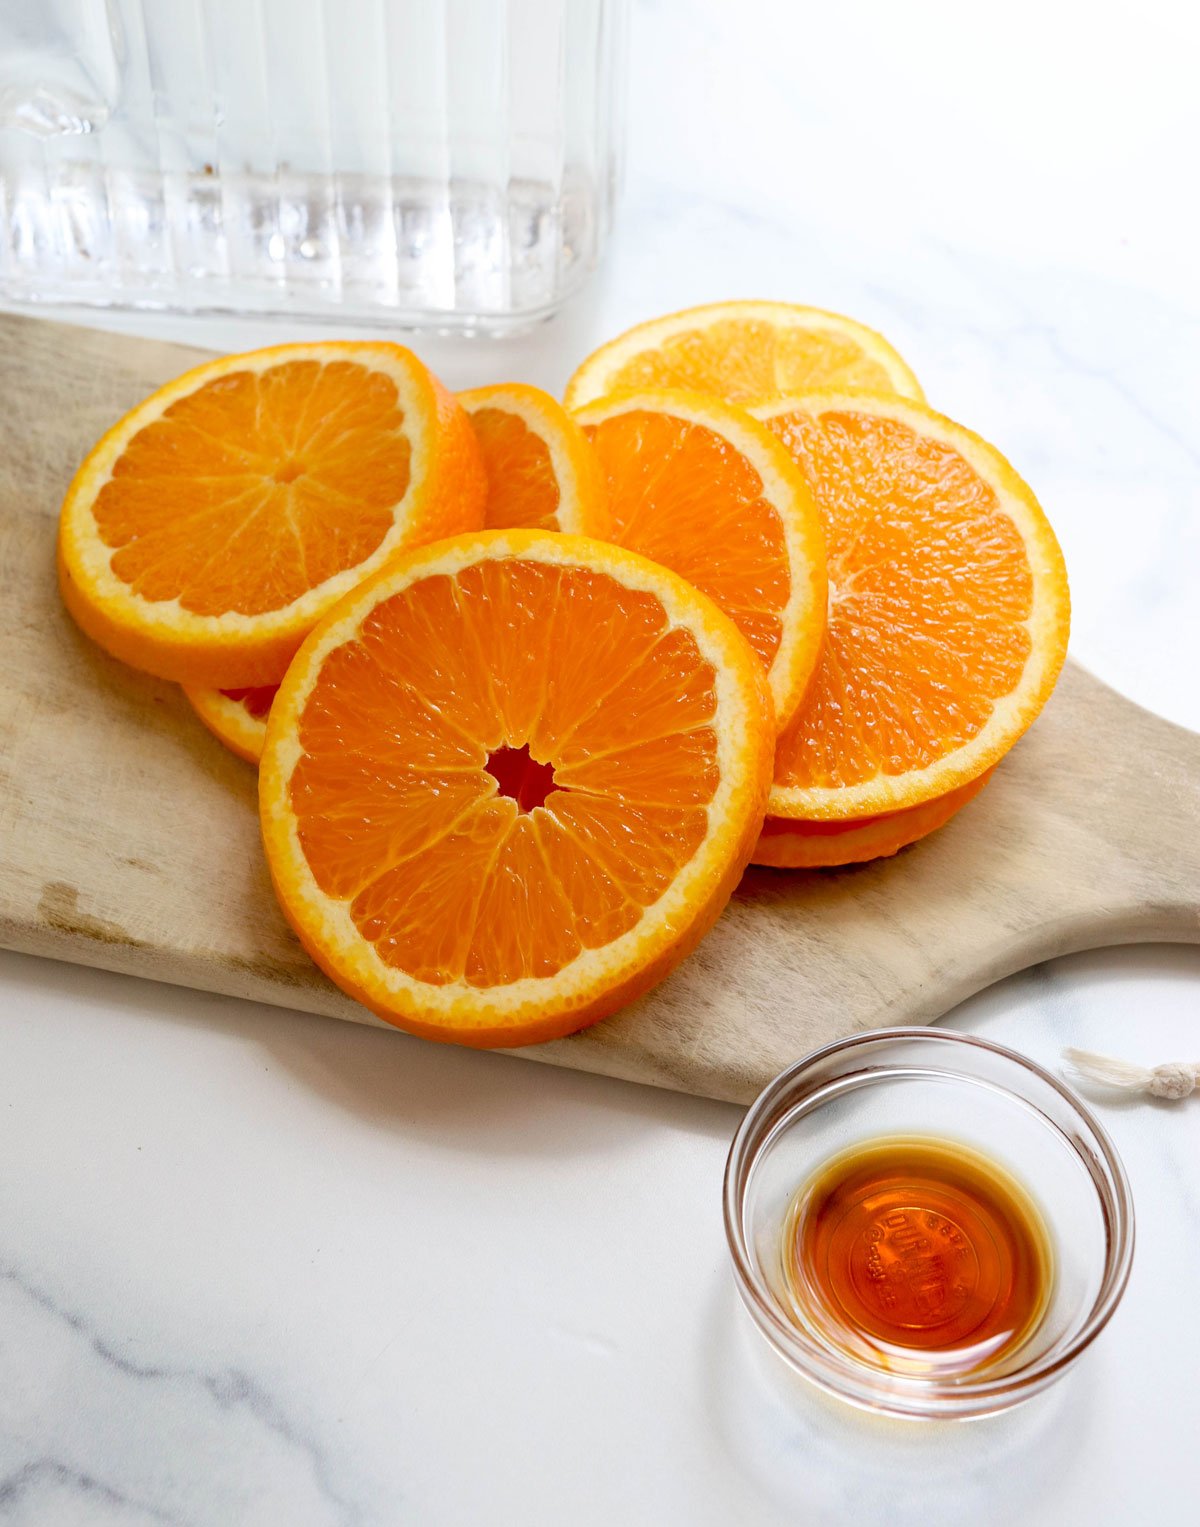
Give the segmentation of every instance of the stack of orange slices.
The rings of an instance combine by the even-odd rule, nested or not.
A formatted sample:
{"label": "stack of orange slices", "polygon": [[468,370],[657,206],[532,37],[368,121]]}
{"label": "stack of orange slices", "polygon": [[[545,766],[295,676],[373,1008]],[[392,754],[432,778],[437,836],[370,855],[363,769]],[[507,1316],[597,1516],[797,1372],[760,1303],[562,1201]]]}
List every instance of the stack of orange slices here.
{"label": "stack of orange slices", "polygon": [[934,831],[969,802],[1048,699],[1064,657],[1070,611],[1061,553],[1033,494],[992,446],[925,406],[913,373],[882,337],[847,318],[789,304],[741,302],[691,310],[639,326],[594,352],[571,377],[565,407],[537,388],[509,382],[452,396],[408,349],[380,342],[291,345],[215,361],[162,388],[112,428],[83,463],[62,506],[58,570],[65,603],[82,628],[115,657],[181,684],[202,720],[236,754],[258,761],[263,841],[280,905],[306,948],[332,979],[383,1018],[419,1034],[487,1047],[564,1036],[610,1013],[659,981],[712,925],[748,864],[825,868],[888,855]]}
{"label": "stack of orange slices", "polygon": [[[783,446],[808,485],[805,596],[825,585],[823,608],[807,634],[818,642],[799,705],[783,705],[768,815],[753,859],[764,865],[795,868],[835,867],[893,854],[943,825],[983,787],[993,768],[1045,705],[1065,657],[1070,602],[1061,552],[1035,497],[1002,456],[979,437],[928,408],[913,372],[880,335],[838,315],[776,303],[740,302],[689,310],[640,325],[600,348],[575,371],[566,396],[583,423],[631,409],[648,388],[699,388],[759,421]],[[644,548],[703,585],[737,618],[736,599],[724,596],[719,577],[744,552],[722,536],[712,513],[697,507],[683,566],[650,543]],[[618,504],[627,494],[612,470],[609,480]],[[824,548],[824,569],[818,569],[814,541]],[[804,580],[792,564],[792,591]]]}

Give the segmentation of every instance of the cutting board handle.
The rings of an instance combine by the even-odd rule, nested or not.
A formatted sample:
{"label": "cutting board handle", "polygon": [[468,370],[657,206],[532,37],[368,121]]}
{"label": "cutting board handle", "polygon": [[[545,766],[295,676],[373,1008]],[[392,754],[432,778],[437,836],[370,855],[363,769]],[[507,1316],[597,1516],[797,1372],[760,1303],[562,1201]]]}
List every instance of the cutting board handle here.
{"label": "cutting board handle", "polygon": [[[1058,789],[1047,792],[1047,804],[1057,799],[1066,818],[1059,833],[1047,844],[1048,855],[1063,852],[1065,866],[1088,904],[1092,926],[1115,942],[1158,940],[1200,942],[1200,736],[1144,710],[1077,666],[1070,666],[1052,704],[1071,709],[1071,723],[1058,739],[1062,749],[1074,742],[1081,756],[1074,762],[1064,755]],[[1079,840],[1081,831],[1092,838],[1092,853]]]}

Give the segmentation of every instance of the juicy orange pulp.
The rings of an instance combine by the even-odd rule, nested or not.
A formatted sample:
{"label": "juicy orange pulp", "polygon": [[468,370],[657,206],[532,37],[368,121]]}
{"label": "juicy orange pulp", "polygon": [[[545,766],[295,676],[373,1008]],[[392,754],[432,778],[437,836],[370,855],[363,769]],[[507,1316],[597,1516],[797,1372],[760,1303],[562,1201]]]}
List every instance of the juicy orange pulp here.
{"label": "juicy orange pulp", "polygon": [[976,736],[1021,684],[1031,652],[1034,585],[1026,541],[993,487],[952,444],[920,431],[907,421],[845,406],[828,409],[816,403],[774,413],[763,421],[783,440],[807,476],[826,528],[829,583],[828,621],[821,655],[803,703],[777,745],[776,784],[795,789],[839,789],[928,768]]}
{"label": "juicy orange pulp", "polygon": [[457,396],[471,422],[488,483],[484,520],[486,528],[527,528],[606,537],[609,528],[605,492],[597,462],[580,427],[557,400],[539,388],[522,383],[508,382],[476,388]]}
{"label": "juicy orange pulp", "polygon": [[[394,383],[385,375],[347,361],[294,360],[264,371],[244,370],[221,376],[176,401],[129,441],[95,500],[94,513],[101,539],[116,550],[111,565],[116,575],[147,601],[178,601],[184,610],[200,615],[257,614],[286,606],[323,581],[366,560],[394,525],[393,507],[404,493],[410,477],[410,447]],[[166,494],[171,513],[160,512]]]}
{"label": "juicy orange pulp", "polygon": [[827,328],[815,334],[807,329],[781,327],[768,321],[745,318],[729,318],[667,338],[659,347],[631,357],[608,382],[609,391],[655,387],[682,387],[734,401],[748,401],[786,392],[802,392],[815,387],[853,386],[886,390],[892,385],[888,371],[864,352],[858,343]]}
{"label": "juicy orange pulp", "polygon": [[560,528],[557,517],[561,494],[549,448],[544,440],[513,412],[494,407],[483,407],[471,413],[471,421],[479,442],[488,482],[487,523],[490,529],[523,526],[556,530]]}
{"label": "juicy orange pulp", "polygon": [[586,357],[569,380],[565,395],[567,406],[574,411],[605,395],[656,388],[690,389],[737,404],[822,388],[870,389],[919,399],[923,396],[915,375],[891,345],[878,333],[843,315],[793,304],[758,300],[743,300],[703,305],[651,319],[623,332]]}
{"label": "juicy orange pulp", "polygon": [[[415,583],[372,609],[355,640],[327,656],[298,721],[301,757],[290,779],[290,798],[304,855],[322,893],[348,903],[353,924],[385,963],[433,985],[462,981],[481,988],[549,974],[627,932],[663,893],[702,841],[719,775],[714,727],[716,674],[686,629],[668,629],[660,601],[588,568],[486,562]],[[511,752],[523,748],[553,787],[532,810],[511,770]],[[588,640],[571,639],[567,625],[590,632]]]}
{"label": "juicy orange pulp", "polygon": [[763,495],[763,481],[750,463],[709,427],[667,414],[642,411],[614,416],[599,425],[585,426],[608,483],[613,540],[671,568],[709,596],[731,617],[767,669],[779,648],[782,631],[780,613],[789,597],[788,560],[783,525]]}

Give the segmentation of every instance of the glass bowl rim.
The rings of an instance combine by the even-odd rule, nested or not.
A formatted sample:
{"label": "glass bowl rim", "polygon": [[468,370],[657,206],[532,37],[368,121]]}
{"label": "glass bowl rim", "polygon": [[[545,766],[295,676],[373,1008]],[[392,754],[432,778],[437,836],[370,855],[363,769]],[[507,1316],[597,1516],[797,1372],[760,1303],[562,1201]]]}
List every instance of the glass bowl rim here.
{"label": "glass bowl rim", "polygon": [[[996,1042],[951,1030],[909,1026],[872,1029],[821,1046],[789,1065],[762,1089],[747,1111],[731,1143],[722,1186],[725,1231],[739,1293],[761,1331],[777,1352],[803,1375],[836,1396],[859,1405],[912,1417],[975,1415],[1003,1409],[1040,1390],[1072,1365],[1110,1320],[1125,1291],[1132,1264],[1135,1235],[1132,1196],[1125,1168],[1106,1130],[1086,1103],[1057,1077],[1021,1053]],[[1104,1176],[1067,1140],[1086,1168],[1108,1229],[1103,1275],[1089,1310],[1073,1335],[1032,1363],[994,1378],[962,1379],[952,1382],[926,1377],[873,1371],[818,1344],[783,1314],[778,1302],[757,1271],[745,1236],[742,1211],[760,1151],[777,1137],[781,1122],[772,1112],[805,1072],[832,1056],[888,1041],[964,1047],[989,1052],[1050,1087],[1089,1132],[1101,1158]],[[1016,1088],[989,1082],[1024,1105],[1037,1107]],[[966,1084],[978,1080],[951,1069],[943,1074]]]}

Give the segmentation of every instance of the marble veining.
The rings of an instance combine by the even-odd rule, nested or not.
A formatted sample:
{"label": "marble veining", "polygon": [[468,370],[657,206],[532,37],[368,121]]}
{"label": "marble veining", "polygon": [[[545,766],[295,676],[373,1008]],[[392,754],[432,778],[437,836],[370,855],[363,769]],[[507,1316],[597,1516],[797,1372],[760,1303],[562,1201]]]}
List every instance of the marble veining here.
{"label": "marble veining", "polygon": [[[174,1462],[187,1476],[211,1462],[219,1479],[219,1452],[227,1435],[255,1455],[275,1454],[275,1468],[289,1477],[281,1497],[294,1496],[291,1519],[358,1527],[365,1520],[359,1505],[341,1493],[322,1448],[251,1375],[237,1368],[214,1369],[141,1361],[119,1350],[114,1336],[102,1334],[78,1310],[56,1299],[12,1263],[0,1260],[1,1329],[20,1332],[38,1366],[49,1362],[71,1368],[72,1381],[89,1395],[88,1411],[100,1403],[105,1410],[133,1418],[140,1410],[156,1412],[154,1431],[161,1437],[165,1417],[174,1419],[184,1437],[210,1433],[215,1447],[212,1460],[182,1455]],[[33,1437],[25,1449],[14,1446],[19,1436],[6,1435],[0,1445],[0,1518],[23,1510],[57,1512],[56,1499],[69,1496],[83,1513],[96,1508],[122,1522],[186,1523],[196,1521],[195,1508],[172,1480],[160,1474],[151,1448],[125,1480],[91,1428],[73,1436],[66,1426],[55,1453],[39,1454]],[[5,1376],[9,1405],[23,1374],[10,1359]],[[236,1502],[228,1500],[224,1509],[236,1513]]]}

